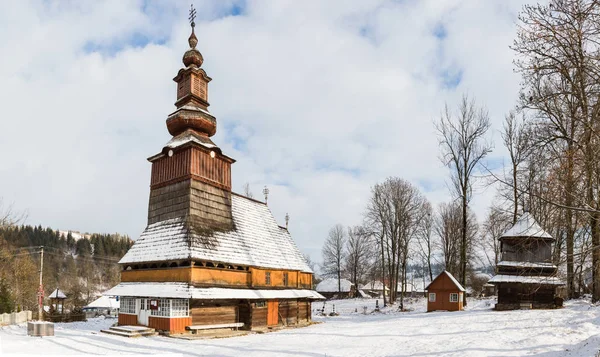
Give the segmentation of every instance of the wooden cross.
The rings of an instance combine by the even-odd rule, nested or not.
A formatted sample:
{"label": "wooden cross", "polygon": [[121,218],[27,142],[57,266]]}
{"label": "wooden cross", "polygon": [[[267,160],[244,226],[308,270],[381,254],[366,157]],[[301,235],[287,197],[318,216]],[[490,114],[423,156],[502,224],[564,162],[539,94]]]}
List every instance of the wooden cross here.
{"label": "wooden cross", "polygon": [[192,3],[190,8],[189,15],[189,20],[192,27],[195,27],[195,21],[194,23],[196,16],[196,8],[195,10]]}

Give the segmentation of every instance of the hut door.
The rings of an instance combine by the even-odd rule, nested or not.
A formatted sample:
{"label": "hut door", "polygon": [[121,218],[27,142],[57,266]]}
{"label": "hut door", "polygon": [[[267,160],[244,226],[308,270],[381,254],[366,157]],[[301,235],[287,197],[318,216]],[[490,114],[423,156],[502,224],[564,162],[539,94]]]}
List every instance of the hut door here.
{"label": "hut door", "polygon": [[278,301],[268,301],[267,320],[267,325],[269,326],[273,326],[278,325]]}
{"label": "hut door", "polygon": [[148,308],[147,299],[139,299],[138,312],[138,316],[137,321],[139,325],[148,326],[148,316],[150,315],[150,311]]}

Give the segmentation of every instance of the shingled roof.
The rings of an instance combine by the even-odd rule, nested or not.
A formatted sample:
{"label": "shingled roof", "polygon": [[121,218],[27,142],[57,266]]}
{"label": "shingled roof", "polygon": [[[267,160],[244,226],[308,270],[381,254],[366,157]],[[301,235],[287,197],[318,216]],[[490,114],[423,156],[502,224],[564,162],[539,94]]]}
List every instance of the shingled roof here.
{"label": "shingled roof", "polygon": [[223,263],[276,269],[293,270],[312,273],[303,256],[292,239],[288,230],[279,226],[266,204],[243,196],[232,194],[232,213],[235,229],[227,232],[214,231],[209,237],[200,235],[190,230],[184,218],[171,219],[149,225],[119,263],[126,264],[175,260],[195,259]]}
{"label": "shingled roof", "polygon": [[501,236],[501,238],[526,237],[537,238],[550,239],[554,239],[551,235],[542,229],[541,227],[529,212],[525,212],[524,214],[519,217],[514,225]]}

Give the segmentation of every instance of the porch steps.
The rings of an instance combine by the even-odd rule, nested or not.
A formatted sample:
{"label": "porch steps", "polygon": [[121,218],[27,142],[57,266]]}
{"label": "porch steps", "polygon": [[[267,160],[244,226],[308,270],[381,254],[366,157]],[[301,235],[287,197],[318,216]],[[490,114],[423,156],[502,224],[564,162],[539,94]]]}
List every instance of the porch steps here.
{"label": "porch steps", "polygon": [[106,330],[101,330],[101,332],[109,334],[116,335],[124,337],[141,337],[154,336],[158,334],[154,329],[141,326],[114,326]]}

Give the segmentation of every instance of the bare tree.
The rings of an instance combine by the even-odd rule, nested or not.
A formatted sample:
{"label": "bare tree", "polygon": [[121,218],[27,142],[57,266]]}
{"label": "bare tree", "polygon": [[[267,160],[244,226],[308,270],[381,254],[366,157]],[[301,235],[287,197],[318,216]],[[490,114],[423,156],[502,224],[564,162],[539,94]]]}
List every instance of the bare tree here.
{"label": "bare tree", "polygon": [[418,247],[416,253],[420,256],[424,266],[427,270],[430,282],[433,281],[432,259],[434,254],[435,244],[432,233],[434,217],[431,203],[427,202],[423,207],[425,215],[421,226],[417,234],[417,238],[416,242]]}
{"label": "bare tree", "polygon": [[519,203],[523,194],[518,188],[521,166],[525,161],[530,148],[529,141],[529,135],[524,118],[520,121],[517,120],[515,112],[511,111],[506,117],[501,134],[503,142],[509,153],[510,161],[510,176],[507,181],[511,183],[509,199],[512,205],[512,224],[516,223],[519,210]]}
{"label": "bare tree", "polygon": [[0,228],[8,227],[11,226],[16,225],[23,221],[26,217],[26,212],[19,212],[15,210],[13,204],[5,204],[2,198],[0,196]]}
{"label": "bare tree", "polygon": [[460,244],[462,238],[461,229],[461,224],[462,220],[461,213],[461,209],[459,205],[451,202],[452,203],[442,203],[438,206],[433,225],[433,229],[435,234],[438,238],[439,247],[442,254],[444,269],[454,275],[458,275],[460,267]]}
{"label": "bare tree", "polygon": [[341,282],[343,269],[343,265],[345,258],[345,252],[346,238],[343,225],[338,224],[330,229],[328,237],[322,249],[323,261],[323,267],[322,265],[323,274],[327,276],[336,277],[338,281],[338,292],[341,291]]}
{"label": "bare tree", "polygon": [[410,249],[410,242],[415,236],[426,215],[424,207],[426,200],[415,186],[402,179],[393,177],[380,184],[375,185],[372,189],[372,196],[367,208],[367,222],[372,232],[378,239],[378,247],[381,251],[382,275],[387,275],[390,288],[389,302],[394,303],[397,297],[399,283],[401,283],[401,297],[400,308],[403,309],[403,300],[406,284],[406,271]]}
{"label": "bare tree", "polygon": [[249,198],[254,198],[254,196],[252,192],[251,191],[249,182],[246,182],[243,186],[244,195]]}
{"label": "bare tree", "polygon": [[[459,275],[461,269],[462,229],[462,208],[459,202],[451,202],[449,203],[442,203],[438,206],[437,213],[434,219],[433,226],[433,232],[438,238],[437,243],[442,254],[444,269],[455,275]],[[470,265],[473,249],[473,242],[478,232],[478,226],[476,217],[471,210],[467,210],[467,237],[465,254],[467,262],[467,266]]]}
{"label": "bare tree", "polygon": [[[600,151],[600,46],[598,46],[600,34],[600,2],[596,0],[551,0],[548,5],[525,5],[520,15],[516,39],[512,47],[517,57],[514,62],[517,70],[522,76],[522,86],[519,104],[522,109],[529,111],[534,115],[536,128],[535,132],[539,134],[538,146],[555,152],[554,159],[562,162],[557,181],[561,183],[560,200],[553,200],[562,209],[559,232],[564,232],[566,244],[567,272],[567,285],[570,297],[574,289],[574,260],[575,223],[574,212],[583,207],[587,213],[593,248],[600,246],[600,199],[599,195]],[[600,248],[592,251],[592,270],[594,279],[593,300],[600,300]],[[580,179],[576,176],[578,171],[582,174]]]}
{"label": "bare tree", "polygon": [[346,248],[346,254],[345,269],[351,281],[358,290],[358,288],[360,283],[364,282],[364,280],[369,270],[369,268],[373,259],[373,243],[369,236],[363,227],[359,226],[354,227],[348,227],[348,236]]}
{"label": "bare tree", "polygon": [[[500,208],[496,206],[491,206],[482,228],[482,238],[479,245],[482,251],[479,256],[482,264],[494,270],[500,260],[500,243],[499,239],[503,233],[507,231],[511,226],[512,219],[511,215]],[[512,213],[514,216],[514,211]]]}
{"label": "bare tree", "polygon": [[[473,189],[473,175],[480,162],[491,150],[491,145],[485,142],[484,138],[491,124],[487,110],[483,107],[478,107],[473,100],[464,95],[458,107],[458,112],[454,116],[447,105],[436,125],[442,152],[441,159],[443,163],[451,169],[452,186],[453,192],[461,201],[462,215],[460,252],[460,282],[466,286],[467,260],[467,224],[468,219],[467,214],[469,203],[472,197]],[[463,302],[466,306],[466,294]]]}

